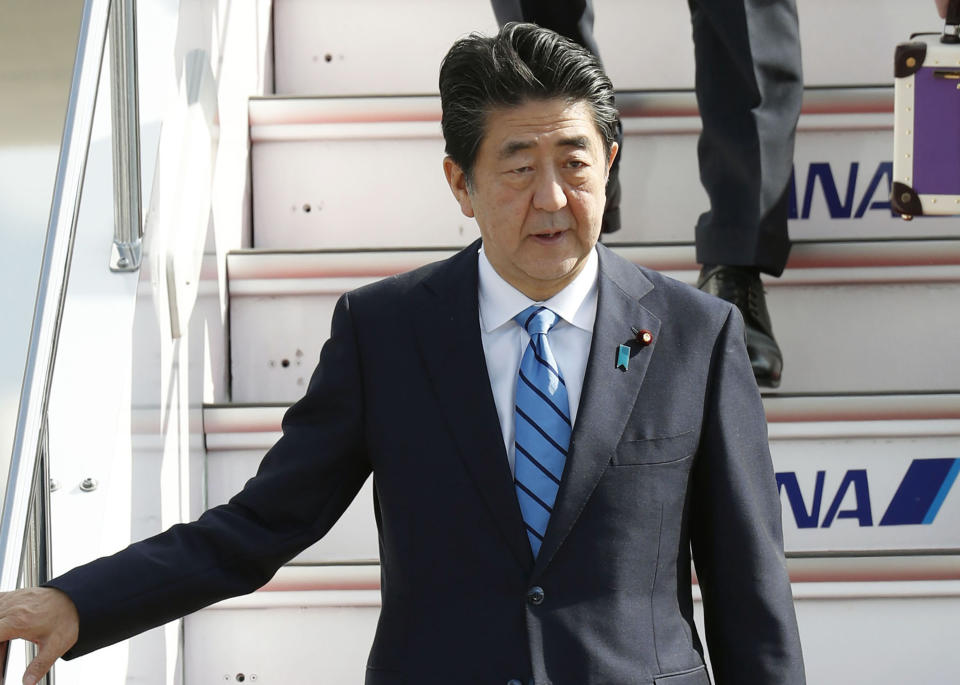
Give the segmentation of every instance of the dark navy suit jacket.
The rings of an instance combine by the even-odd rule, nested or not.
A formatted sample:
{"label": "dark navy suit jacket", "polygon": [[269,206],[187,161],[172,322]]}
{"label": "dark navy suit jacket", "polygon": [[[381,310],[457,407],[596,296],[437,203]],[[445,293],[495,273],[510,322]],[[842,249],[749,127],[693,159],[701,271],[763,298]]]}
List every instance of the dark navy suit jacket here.
{"label": "dark navy suit jacket", "polygon": [[[366,675],[368,685],[423,684],[502,685],[512,678],[541,685],[705,685],[709,683],[693,618],[690,564],[691,548],[703,594],[707,635],[716,683],[727,685],[798,685],[805,680],[790,587],[783,559],[780,508],[769,454],[762,406],[745,351],[741,317],[732,305],[634,265],[599,245],[598,315],[570,455],[540,555],[534,560],[525,536],[488,378],[479,332],[476,243],[449,259],[342,296],[308,392],[283,418],[283,437],[265,456],[257,475],[227,504],[210,510],[199,519],[65,574],[49,584],[67,592],[80,610],[80,638],[68,656],[77,656],[224,598],[253,591],[334,524],[372,471],[382,570],[382,609]],[[626,372],[616,366],[618,345],[629,344],[632,355]],[[634,345],[632,327],[652,332],[652,345]]]}

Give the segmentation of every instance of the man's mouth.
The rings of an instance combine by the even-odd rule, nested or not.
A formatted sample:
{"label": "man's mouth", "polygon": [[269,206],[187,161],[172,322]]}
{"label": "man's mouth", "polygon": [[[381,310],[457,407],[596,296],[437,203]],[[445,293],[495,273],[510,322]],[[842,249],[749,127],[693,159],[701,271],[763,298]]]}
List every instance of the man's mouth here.
{"label": "man's mouth", "polygon": [[534,234],[533,237],[537,240],[541,242],[554,242],[560,239],[564,232],[562,228],[561,230],[550,232],[543,232]]}

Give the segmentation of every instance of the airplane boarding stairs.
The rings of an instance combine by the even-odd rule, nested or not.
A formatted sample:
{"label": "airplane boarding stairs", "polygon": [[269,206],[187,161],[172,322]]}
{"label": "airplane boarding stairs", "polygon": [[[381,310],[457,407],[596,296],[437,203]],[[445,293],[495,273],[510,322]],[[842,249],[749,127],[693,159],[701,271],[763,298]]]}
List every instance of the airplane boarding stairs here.
{"label": "airplane boarding stairs", "polygon": [[[861,57],[834,60],[837,44],[828,40],[804,43],[808,88],[797,140],[791,232],[796,244],[784,277],[765,280],[774,327],[786,358],[782,387],[763,394],[782,499],[786,542],[810,683],[949,683],[944,674],[958,671],[956,615],[960,607],[960,488],[953,485],[960,461],[960,218],[922,219],[907,223],[891,216],[887,199],[891,177],[893,98],[888,67],[893,43],[864,44]],[[254,234],[250,248],[228,254],[230,403],[205,406],[207,505],[225,502],[255,470],[261,456],[277,438],[282,411],[302,394],[328,331],[333,304],[345,290],[445,257],[477,236],[475,224],[461,215],[443,179],[438,97],[433,96],[436,66],[451,38],[472,29],[493,30],[493,17],[485,3],[436,2],[430,32],[418,28],[416,3],[274,1],[275,96],[249,101]],[[360,683],[380,604],[376,541],[370,481],[330,535],[286,566],[262,591],[215,605],[185,619],[185,683],[258,682]],[[653,6],[654,21],[643,22],[638,3],[597,0],[598,35],[624,117],[624,229],[604,241],[623,256],[692,283],[697,275],[691,229],[707,201],[697,181],[696,136],[700,126],[691,89],[692,61],[674,37],[688,34],[685,4]],[[855,6],[813,1],[800,8],[804,37],[855,25]],[[637,36],[617,35],[602,20],[613,13],[635,22],[647,42],[643,60],[669,48],[671,57],[657,73],[635,68]],[[900,4],[884,0],[873,18],[890,23]],[[371,16],[395,29],[394,37],[368,31]],[[899,37],[900,24],[874,33]]]}

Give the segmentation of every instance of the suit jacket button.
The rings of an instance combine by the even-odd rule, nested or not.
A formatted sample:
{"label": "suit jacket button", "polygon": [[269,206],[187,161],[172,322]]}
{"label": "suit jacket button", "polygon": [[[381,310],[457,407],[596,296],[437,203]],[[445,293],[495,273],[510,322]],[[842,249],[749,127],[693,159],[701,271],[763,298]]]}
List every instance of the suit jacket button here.
{"label": "suit jacket button", "polygon": [[528,602],[534,605],[540,605],[543,603],[545,596],[544,590],[538,586],[532,586],[527,593],[527,598]]}

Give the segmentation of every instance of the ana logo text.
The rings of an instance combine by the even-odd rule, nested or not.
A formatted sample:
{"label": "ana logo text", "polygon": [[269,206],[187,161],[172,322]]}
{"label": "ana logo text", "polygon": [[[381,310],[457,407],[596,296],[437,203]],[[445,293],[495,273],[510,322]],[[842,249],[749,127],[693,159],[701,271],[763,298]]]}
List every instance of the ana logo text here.
{"label": "ana logo text", "polygon": [[831,219],[863,218],[867,211],[877,210],[886,211],[891,217],[896,216],[892,211],[889,199],[892,185],[892,162],[881,162],[875,170],[861,195],[857,193],[857,184],[860,168],[859,162],[851,162],[842,199],[830,164],[825,162],[814,162],[809,165],[803,190],[802,204],[798,205],[796,173],[791,174],[788,219],[809,219],[816,189],[818,184]]}
{"label": "ana logo text", "polygon": [[[808,505],[795,472],[780,472],[775,475],[780,494],[785,493],[798,528],[829,528],[837,518],[856,519],[861,527],[874,526],[867,469],[851,469],[846,472],[824,515],[820,518],[826,471],[817,471],[812,499]],[[960,459],[941,459],[914,459],[880,520],[879,526],[932,524],[960,471]],[[855,507],[839,510],[849,489],[854,491]]]}

